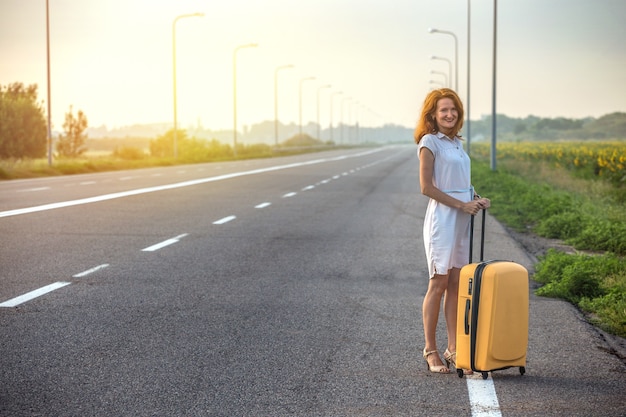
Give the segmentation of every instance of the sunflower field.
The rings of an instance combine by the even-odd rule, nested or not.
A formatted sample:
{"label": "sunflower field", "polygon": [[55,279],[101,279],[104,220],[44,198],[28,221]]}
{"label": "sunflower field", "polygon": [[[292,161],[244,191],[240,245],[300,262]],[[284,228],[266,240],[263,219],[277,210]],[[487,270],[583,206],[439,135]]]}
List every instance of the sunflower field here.
{"label": "sunflower field", "polygon": [[544,285],[535,292],[539,295],[565,299],[585,311],[590,321],[612,333],[626,338],[626,142],[529,142],[523,143],[503,142],[496,147],[496,170],[490,168],[490,145],[485,143],[472,144],[472,180],[480,194],[492,199],[491,212],[499,221],[516,230],[562,241],[573,248],[573,254],[551,250],[540,257],[533,276],[534,281]]}

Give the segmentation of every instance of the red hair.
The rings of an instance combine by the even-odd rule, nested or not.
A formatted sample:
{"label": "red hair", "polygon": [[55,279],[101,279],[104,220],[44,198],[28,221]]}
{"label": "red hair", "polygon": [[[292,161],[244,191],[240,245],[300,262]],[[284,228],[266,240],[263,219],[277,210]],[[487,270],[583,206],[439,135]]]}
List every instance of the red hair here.
{"label": "red hair", "polygon": [[456,92],[448,88],[442,88],[431,91],[426,97],[423,104],[421,114],[414,132],[414,138],[416,143],[418,143],[424,135],[437,132],[438,128],[435,117],[438,101],[444,98],[448,98],[452,100],[458,112],[458,118],[454,128],[454,135],[451,137],[457,136],[463,126],[464,118],[464,112],[462,103]]}

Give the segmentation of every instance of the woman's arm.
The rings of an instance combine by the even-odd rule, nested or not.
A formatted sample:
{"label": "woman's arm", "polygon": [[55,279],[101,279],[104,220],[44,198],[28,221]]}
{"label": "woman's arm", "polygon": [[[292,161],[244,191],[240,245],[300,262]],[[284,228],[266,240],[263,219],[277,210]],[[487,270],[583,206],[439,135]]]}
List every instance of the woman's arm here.
{"label": "woman's arm", "polygon": [[482,198],[465,203],[447,194],[435,187],[433,183],[434,161],[434,155],[430,149],[424,147],[420,149],[419,157],[420,161],[420,186],[422,194],[448,206],[459,209],[466,213],[476,215],[480,209],[489,207],[489,199]]}

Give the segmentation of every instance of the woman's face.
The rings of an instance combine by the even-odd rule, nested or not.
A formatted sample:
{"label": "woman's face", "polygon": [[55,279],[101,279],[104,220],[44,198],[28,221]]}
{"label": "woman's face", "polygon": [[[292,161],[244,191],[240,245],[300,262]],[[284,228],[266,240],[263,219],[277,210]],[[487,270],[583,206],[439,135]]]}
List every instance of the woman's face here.
{"label": "woman's face", "polygon": [[437,123],[438,130],[447,135],[453,132],[455,126],[457,122],[458,116],[458,111],[455,106],[453,100],[449,98],[443,98],[438,100],[435,114],[435,119]]}

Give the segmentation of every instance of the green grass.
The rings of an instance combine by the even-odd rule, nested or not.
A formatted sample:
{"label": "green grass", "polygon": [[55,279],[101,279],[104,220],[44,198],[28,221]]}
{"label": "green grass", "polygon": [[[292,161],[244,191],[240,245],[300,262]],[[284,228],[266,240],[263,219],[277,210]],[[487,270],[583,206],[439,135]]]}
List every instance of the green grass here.
{"label": "green grass", "polygon": [[[479,193],[492,199],[491,213],[503,223],[516,230],[562,240],[581,252],[574,255],[551,250],[539,259],[533,279],[544,285],[536,291],[538,295],[564,299],[576,305],[588,314],[591,322],[610,333],[626,338],[626,215],[619,197],[613,197],[613,186],[601,183],[597,180],[581,179],[564,169],[548,167],[541,163],[527,163],[521,164],[516,161],[499,162],[500,167],[495,171],[491,170],[487,162],[480,160],[472,160],[472,179]],[[615,190],[616,196],[623,190]]]}

